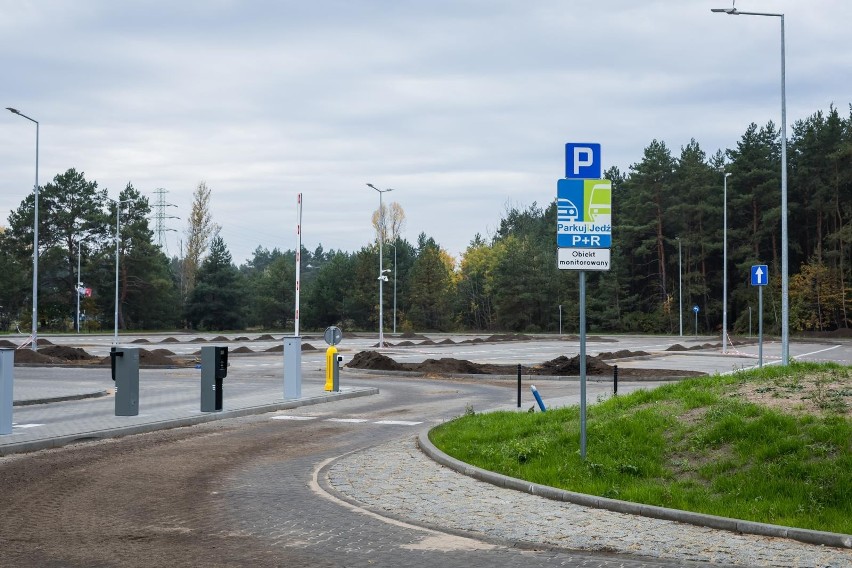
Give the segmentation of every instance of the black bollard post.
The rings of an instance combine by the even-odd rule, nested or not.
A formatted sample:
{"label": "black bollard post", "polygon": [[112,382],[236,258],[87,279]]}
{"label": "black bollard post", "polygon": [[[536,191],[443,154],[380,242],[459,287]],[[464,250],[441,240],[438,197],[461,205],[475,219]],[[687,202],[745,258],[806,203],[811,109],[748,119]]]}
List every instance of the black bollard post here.
{"label": "black bollard post", "polygon": [[521,364],[518,364],[517,369],[517,408],[521,408]]}
{"label": "black bollard post", "polygon": [[618,369],[617,365],[613,365],[613,374],[614,388],[613,392],[617,395],[618,387]]}

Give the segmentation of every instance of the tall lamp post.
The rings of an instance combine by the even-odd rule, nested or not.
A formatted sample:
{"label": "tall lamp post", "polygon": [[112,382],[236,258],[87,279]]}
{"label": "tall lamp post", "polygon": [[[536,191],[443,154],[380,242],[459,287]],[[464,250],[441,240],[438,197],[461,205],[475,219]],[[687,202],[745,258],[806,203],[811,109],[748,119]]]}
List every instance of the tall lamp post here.
{"label": "tall lamp post", "polygon": [[727,353],[727,298],[727,208],[727,178],[732,174],[728,172],[724,174],[723,205],[723,318],[722,341],[722,354]]}
{"label": "tall lamp post", "polygon": [[393,306],[393,334],[396,334],[397,314],[397,247],[395,243],[387,243],[394,248],[394,283]]}
{"label": "tall lamp post", "polygon": [[81,248],[83,240],[78,238],[78,252],[77,275],[77,286],[75,287],[76,293],[76,330],[79,335],[80,332],[80,296],[82,292],[83,284],[81,280]]}
{"label": "tall lamp post", "polygon": [[682,298],[682,242],[679,236],[675,238],[678,242],[678,253],[679,275],[679,336],[683,338],[683,321]]}
{"label": "tall lamp post", "polygon": [[380,203],[379,212],[379,275],[378,279],[379,283],[379,340],[378,344],[379,348],[384,348],[383,325],[383,282],[388,279],[383,270],[382,257],[382,242],[385,236],[384,217],[384,213],[382,201],[382,194],[394,190],[391,188],[380,190],[370,183],[365,184],[379,193],[379,199]]}
{"label": "tall lamp post", "polygon": [[118,345],[118,330],[119,308],[119,256],[120,234],[120,205],[129,201],[130,200],[115,200],[108,198],[116,204],[116,238],[115,267],[115,299],[114,322],[114,332],[113,345]]}
{"label": "tall lamp post", "polygon": [[39,203],[39,185],[38,181],[39,159],[39,122],[32,118],[11,107],[6,107],[9,111],[26,119],[32,122],[36,125],[36,144],[35,167],[34,204],[34,214],[33,259],[32,302],[32,324],[31,347],[32,351],[37,351],[37,345],[38,305],[37,301],[38,285],[38,247],[39,239],[38,235]]}
{"label": "tall lamp post", "polygon": [[786,79],[785,56],[785,26],[784,13],[772,13],[740,11],[733,8],[715,8],[710,10],[715,13],[724,13],[730,15],[744,15],[774,17],[780,18],[781,38],[781,175],[781,247],[782,323],[782,342],[781,365],[789,365],[789,314],[788,229],[787,192],[786,109]]}

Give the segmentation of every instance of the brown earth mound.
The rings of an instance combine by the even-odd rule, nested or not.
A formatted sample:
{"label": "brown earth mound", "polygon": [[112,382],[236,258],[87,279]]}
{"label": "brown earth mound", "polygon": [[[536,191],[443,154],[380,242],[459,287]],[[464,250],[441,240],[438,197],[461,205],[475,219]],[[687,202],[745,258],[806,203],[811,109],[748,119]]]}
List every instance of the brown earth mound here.
{"label": "brown earth mound", "polygon": [[217,342],[230,341],[227,337],[219,335],[210,340],[212,342]]}
{"label": "brown earth mound", "polygon": [[418,372],[431,373],[445,373],[468,374],[484,374],[488,373],[484,366],[465,360],[461,360],[450,358],[442,358],[437,360],[433,359],[428,359],[418,364],[413,364]]}
{"label": "brown earth mound", "polygon": [[[155,351],[151,351],[140,348],[139,351],[139,361],[140,367],[165,366],[174,366],[178,363],[169,357]],[[98,364],[101,365],[111,365],[110,357],[108,356],[101,359]]]}
{"label": "brown earth mound", "polygon": [[443,340],[437,343],[440,345],[453,344],[455,344],[455,343],[452,339],[448,338],[447,338]]}
{"label": "brown earth mound", "polygon": [[346,367],[375,370],[396,371],[401,371],[408,370],[406,367],[392,359],[375,351],[361,351],[354,356],[350,361],[345,364]]}
{"label": "brown earth mound", "polygon": [[[580,357],[579,355],[569,358],[563,355],[557,358],[546,362],[529,370],[529,374],[567,376],[574,376],[580,374]],[[603,362],[600,358],[586,355],[586,373],[589,375],[596,375],[611,374],[613,370],[611,366]]]}
{"label": "brown earth mound", "polygon": [[189,343],[195,343],[206,342],[208,341],[204,338],[200,337],[197,337],[189,341]]}
{"label": "brown earth mound", "polygon": [[55,345],[50,341],[48,340],[43,338],[39,338],[37,342],[38,347],[39,346],[46,346]]}
{"label": "brown earth mound", "polygon": [[45,355],[66,361],[79,361],[96,359],[91,355],[82,349],[67,346],[53,345],[39,350],[44,355]]}
{"label": "brown earth mound", "polygon": [[428,339],[421,342],[420,345],[433,345],[437,344],[433,341],[434,340]]}
{"label": "brown earth mound", "polygon": [[235,341],[248,341],[249,339],[249,338],[244,336],[240,336],[235,338]]}
{"label": "brown earth mound", "polygon": [[[283,352],[284,348],[283,345],[276,345],[265,350],[265,352],[274,352],[272,353],[279,352]],[[304,351],[304,347],[303,345],[303,349]]]}
{"label": "brown earth mound", "polygon": [[416,345],[411,341],[404,341],[397,343],[396,346],[411,346]]}
{"label": "brown earth mound", "polygon": [[490,342],[511,341],[517,341],[530,340],[531,338],[523,334],[515,334],[511,333],[509,334],[505,334],[493,335],[484,340]]}
{"label": "brown earth mound", "polygon": [[301,351],[316,351],[319,349],[308,343],[305,343],[301,345]]}
{"label": "brown earth mound", "polygon": [[616,359],[632,357],[646,356],[651,355],[647,352],[643,351],[638,351],[621,350],[614,352],[606,352],[600,353],[596,356],[601,360]]}
{"label": "brown earth mound", "polygon": [[1,340],[0,341],[0,348],[16,348],[19,346],[18,345],[8,340],[3,339]]}
{"label": "brown earth mound", "polygon": [[265,341],[274,340],[273,336],[268,334],[264,334],[255,339],[255,341]]}
{"label": "brown earth mound", "polygon": [[152,350],[152,353],[157,354],[163,356],[172,356],[176,355],[173,351],[163,348],[160,348]]}
{"label": "brown earth mound", "polygon": [[415,332],[405,332],[399,336],[402,338],[405,339],[414,339],[423,340],[427,339],[427,337],[419,334],[413,333]]}
{"label": "brown earth mound", "polygon": [[255,352],[251,349],[245,346],[241,346],[229,351],[232,353],[237,353],[235,354],[244,353],[253,353]]}
{"label": "brown earth mound", "polygon": [[676,344],[667,348],[666,351],[686,351],[687,349],[686,347],[680,344]]}
{"label": "brown earth mound", "polygon": [[147,339],[143,338],[139,338],[134,340],[130,343],[138,344],[139,343],[149,343],[151,342]]}
{"label": "brown earth mound", "polygon": [[177,339],[173,337],[167,337],[160,342],[163,343],[178,343],[181,342]]}
{"label": "brown earth mound", "polygon": [[52,357],[39,352],[35,352],[28,348],[18,349],[15,352],[15,364],[56,364],[63,363],[63,360]]}

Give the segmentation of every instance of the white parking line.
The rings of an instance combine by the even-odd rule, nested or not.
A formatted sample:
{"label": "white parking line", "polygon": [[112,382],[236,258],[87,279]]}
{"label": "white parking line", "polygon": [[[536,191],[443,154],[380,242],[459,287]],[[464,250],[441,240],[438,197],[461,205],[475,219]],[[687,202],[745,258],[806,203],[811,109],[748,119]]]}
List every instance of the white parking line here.
{"label": "white parking line", "polygon": [[304,421],[313,420],[317,418],[313,416],[294,416],[283,415],[279,416],[275,416],[271,418],[274,420],[283,420]]}
{"label": "white parking line", "polygon": [[375,424],[390,425],[397,425],[412,426],[422,424],[422,422],[414,421],[403,421],[385,420],[375,422]]}
{"label": "white parking line", "polygon": [[348,418],[350,419],[342,418],[330,418],[325,420],[330,422],[353,423],[362,423],[370,421],[367,419]]}
{"label": "white parking line", "polygon": [[13,428],[22,428],[22,429],[38,427],[44,426],[44,424],[19,424],[13,423]]}
{"label": "white parking line", "polygon": [[[373,424],[384,425],[415,426],[424,423],[421,421],[384,420],[382,420],[372,422]],[[272,417],[273,420],[281,420],[304,421],[313,420],[319,418],[315,416],[298,416],[281,415]],[[324,421],[342,423],[366,423],[371,422],[369,419],[351,418],[328,418]]]}

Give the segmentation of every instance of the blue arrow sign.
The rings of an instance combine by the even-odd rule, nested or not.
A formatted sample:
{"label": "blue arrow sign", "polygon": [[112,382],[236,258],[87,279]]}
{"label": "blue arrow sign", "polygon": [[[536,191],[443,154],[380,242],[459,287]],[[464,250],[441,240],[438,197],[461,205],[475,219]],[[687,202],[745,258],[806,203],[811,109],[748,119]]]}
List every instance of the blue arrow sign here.
{"label": "blue arrow sign", "polygon": [[768,265],[753,265],[751,268],[751,286],[764,286],[768,284]]}
{"label": "blue arrow sign", "polygon": [[695,314],[699,313],[699,307],[698,305],[694,305],[692,309]]}

